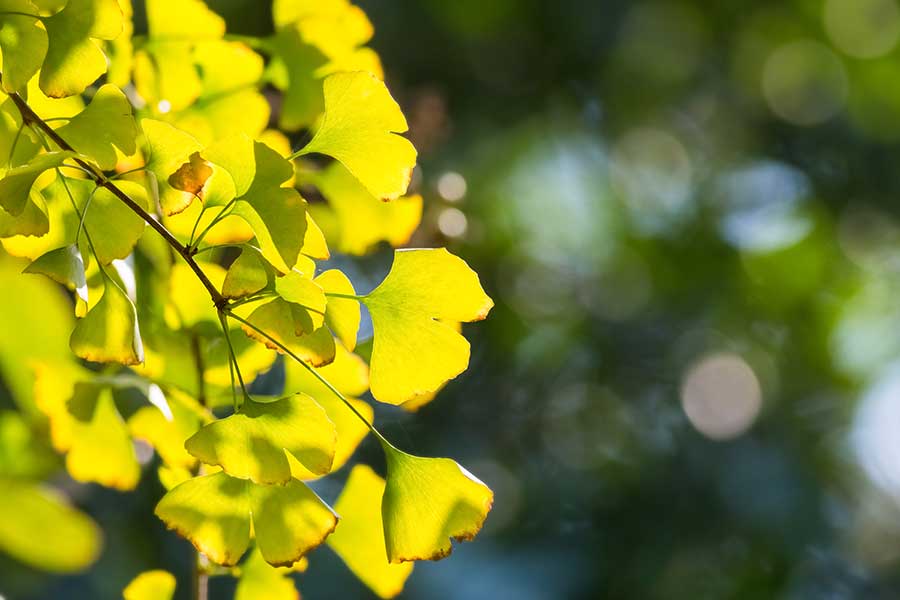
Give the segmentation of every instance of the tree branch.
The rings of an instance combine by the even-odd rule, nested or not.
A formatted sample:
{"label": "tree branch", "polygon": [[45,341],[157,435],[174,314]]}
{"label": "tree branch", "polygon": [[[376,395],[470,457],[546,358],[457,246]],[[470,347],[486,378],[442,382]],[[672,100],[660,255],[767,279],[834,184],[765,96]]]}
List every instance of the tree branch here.
{"label": "tree branch", "polygon": [[[166,242],[176,251],[194,272],[206,289],[217,309],[222,309],[227,306],[228,302],[215,287],[194,259],[191,250],[180,242],[158,221],[142,207],[119,188],[96,167],[76,156],[74,161],[89,173],[96,184],[108,190],[161,235]],[[46,134],[60,149],[75,152],[74,148],[59,135],[48,123],[35,113],[23,98],[18,93],[14,92],[8,94],[17,108],[25,124],[34,125]]]}

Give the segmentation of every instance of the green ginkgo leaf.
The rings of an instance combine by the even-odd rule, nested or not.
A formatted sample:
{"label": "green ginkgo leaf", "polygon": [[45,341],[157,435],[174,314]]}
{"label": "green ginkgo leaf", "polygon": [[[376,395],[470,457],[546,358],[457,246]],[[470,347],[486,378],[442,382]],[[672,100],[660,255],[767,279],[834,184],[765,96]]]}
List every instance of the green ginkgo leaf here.
{"label": "green ginkgo leaf", "polygon": [[32,188],[40,175],[49,169],[57,167],[74,154],[72,152],[62,151],[42,154],[34,158],[25,164],[8,170],[0,181],[0,206],[8,213],[13,216],[20,216],[27,205]]}
{"label": "green ginkgo leaf", "polygon": [[143,362],[144,356],[135,307],[131,300],[109,276],[103,275],[104,291],[102,297],[87,313],[84,317],[78,320],[70,338],[70,347],[77,356],[90,361],[106,363],[113,362],[125,365],[135,365]]}
{"label": "green ginkgo leaf", "polygon": [[323,409],[307,394],[295,394],[285,398],[265,403],[247,400],[238,413],[206,425],[185,442],[185,448],[194,456],[206,464],[220,466],[229,475],[263,484],[283,484],[291,481],[291,471],[286,453],[290,453],[307,469],[321,475],[329,472],[334,458],[336,435],[334,426]]}
{"label": "green ginkgo leaf", "polygon": [[169,183],[169,177],[179,169],[189,158],[192,154],[201,150],[201,144],[190,135],[164,122],[151,119],[142,119],[141,124],[149,149],[147,168],[153,176],[152,183],[156,185],[160,208],[165,215],[173,215],[184,211],[195,198],[194,194],[175,189]]}
{"label": "green ginkgo leaf", "polygon": [[0,520],[0,551],[38,569],[58,573],[74,573],[84,569],[94,562],[99,555],[102,543],[100,529],[88,516],[67,504],[57,493],[36,484],[18,479],[0,479],[0,511],[9,517]]}
{"label": "green ginkgo leaf", "polygon": [[[108,264],[117,259],[124,259],[129,255],[146,227],[146,223],[107,188],[97,187],[90,180],[80,179],[68,179],[67,187],[84,218],[84,228],[92,237],[93,246],[98,260],[103,264]],[[133,181],[119,181],[115,184],[141,207],[147,208],[149,201],[145,187]],[[76,231],[66,232],[73,237]],[[77,228],[77,216],[74,222]]]}
{"label": "green ginkgo leaf", "polygon": [[136,486],[140,475],[140,468],[136,458],[132,441],[127,426],[116,408],[111,388],[90,383],[77,383],[74,389],[74,394],[68,403],[69,413],[73,416],[70,446],[66,455],[66,467],[73,479],[83,482],[93,482],[120,490],[131,490]]}
{"label": "green ginkgo leaf", "polygon": [[258,548],[254,548],[249,554],[247,558],[240,566],[240,577],[235,592],[234,600],[299,600],[300,596],[294,583],[290,576],[292,572],[305,571],[308,562],[304,559],[291,567],[274,567],[265,562]]}
{"label": "green ginkgo leaf", "polygon": [[11,238],[15,236],[45,236],[51,229],[49,211],[41,195],[33,193],[28,197],[21,213],[15,217],[0,209],[0,238]]}
{"label": "green ginkgo leaf", "polygon": [[352,351],[356,344],[361,317],[360,305],[355,299],[327,294],[338,294],[346,296],[355,296],[355,291],[351,282],[344,273],[335,269],[322,272],[313,281],[326,291],[327,303],[325,309],[325,319],[330,329],[348,350]]}
{"label": "green ginkgo leaf", "polygon": [[198,407],[187,406],[181,399],[186,395],[172,393],[165,396],[167,415],[160,407],[151,405],[141,407],[128,419],[127,424],[132,437],[145,441],[153,447],[167,466],[188,469],[195,467],[196,460],[185,448],[185,440],[197,431],[201,423]]}
{"label": "green ginkgo leaf", "polygon": [[335,505],[335,509],[341,516],[341,521],[333,534],[328,538],[327,543],[341,558],[355,575],[381,598],[393,598],[402,591],[406,580],[413,571],[413,563],[392,564],[388,561],[385,549],[385,537],[381,507],[381,499],[385,491],[385,481],[366,465],[356,465],[351,472],[342,492]]}
{"label": "green ginkgo leaf", "polygon": [[376,400],[392,404],[401,404],[419,395],[435,391],[439,386],[463,372],[468,366],[470,350],[468,342],[450,325],[441,321],[466,322],[484,319],[494,304],[481,287],[477,274],[461,259],[442,249],[427,250],[396,250],[391,270],[383,282],[363,300],[371,315],[374,330],[371,363],[371,391]]}
{"label": "green ginkgo leaf", "polygon": [[493,503],[493,493],[487,486],[453,460],[445,458],[424,458],[407,454],[382,441],[387,461],[387,480],[382,502],[382,514],[387,557],[391,563],[420,560],[438,560],[447,556],[452,550],[451,540],[470,541],[480,531]]}
{"label": "green ginkgo leaf", "polygon": [[28,0],[0,0],[0,52],[2,52],[2,89],[9,93],[23,90],[40,67],[47,52],[48,44],[47,32],[41,20],[27,15],[37,15],[38,9]]}
{"label": "green ginkgo leaf", "polygon": [[113,170],[117,162],[116,147],[126,156],[134,154],[136,149],[137,126],[132,113],[132,107],[126,96],[115,86],[107,84],[99,89],[87,107],[57,131],[77,152],[95,160],[102,170]]}
{"label": "green ginkgo leaf", "polygon": [[116,0],[69,0],[62,10],[43,20],[50,41],[40,74],[40,87],[47,96],[57,98],[79,94],[105,72],[108,66],[107,59],[96,40],[111,40],[117,37],[122,29],[122,12]]}
{"label": "green ginkgo leaf", "polygon": [[322,123],[309,143],[302,149],[301,154],[320,153],[336,158],[378,199],[394,199],[406,193],[417,154],[411,142],[399,134],[408,130],[407,120],[381,80],[366,72],[345,72],[332,74],[324,82],[325,114]]}
{"label": "green ginkgo leaf", "polygon": [[265,264],[255,251],[245,248],[230,266],[227,271],[221,292],[226,298],[235,299],[245,297],[261,290],[268,285],[270,276]]}
{"label": "green ginkgo leaf", "polygon": [[292,272],[275,279],[275,290],[281,298],[293,305],[295,322],[300,323],[300,334],[310,333],[323,326],[325,322],[326,299],[324,291],[320,285],[296,272]]}
{"label": "green ginkgo leaf", "polygon": [[82,255],[74,244],[49,251],[32,262],[23,272],[37,274],[42,274],[61,284],[73,289],[82,301],[88,302],[88,289],[85,274],[85,265]]}
{"label": "green ginkgo leaf", "polygon": [[[309,316],[306,310],[279,297],[253,309],[247,320],[254,326],[286,347],[301,359],[316,367],[331,363],[335,357],[335,342],[327,326],[322,326],[310,333],[306,329],[309,324]],[[242,325],[243,331],[250,337],[281,353],[285,353],[280,347],[258,331],[246,325]]]}
{"label": "green ginkgo leaf", "polygon": [[318,217],[321,211],[330,209],[336,226],[327,231],[329,242],[341,252],[357,255],[362,255],[370,251],[378,242],[385,241],[396,247],[407,243],[420,223],[422,215],[422,198],[418,195],[404,196],[389,202],[384,202],[376,198],[339,163],[335,162],[314,177],[314,182],[328,201],[327,205],[316,205]]}
{"label": "green ginkgo leaf", "polygon": [[174,596],[176,588],[176,579],[171,573],[161,570],[152,570],[141,573],[131,581],[123,591],[123,596],[124,600],[171,600]]}
{"label": "green ginkgo leaf", "polygon": [[292,480],[284,485],[259,485],[250,481],[231,477],[222,472],[191,479],[179,484],[162,498],[156,508],[156,514],[166,525],[191,541],[197,549],[218,564],[235,565],[246,551],[250,540],[251,522],[261,555],[270,565],[287,566],[299,560],[309,551],[321,544],[337,525],[338,517],[316,494],[300,481]]}

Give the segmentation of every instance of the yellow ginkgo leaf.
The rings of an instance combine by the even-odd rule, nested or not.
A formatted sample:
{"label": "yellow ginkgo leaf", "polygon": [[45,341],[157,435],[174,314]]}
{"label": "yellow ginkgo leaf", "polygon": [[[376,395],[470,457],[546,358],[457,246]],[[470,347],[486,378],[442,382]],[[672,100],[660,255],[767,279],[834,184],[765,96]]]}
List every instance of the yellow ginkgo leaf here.
{"label": "yellow ginkgo leaf", "polygon": [[48,41],[46,30],[40,19],[36,18],[37,8],[28,0],[0,0],[0,51],[3,57],[2,66],[2,87],[4,92],[15,92],[23,89],[40,67],[47,51]]}
{"label": "yellow ginkgo leaf", "polygon": [[171,573],[161,570],[153,570],[141,573],[131,581],[123,591],[123,596],[124,600],[171,600],[174,595],[176,587],[176,579]]}
{"label": "yellow ginkgo leaf", "polygon": [[315,221],[309,211],[307,211],[306,220],[307,218],[307,225],[301,252],[306,255],[315,259],[326,260],[331,256],[323,233],[321,229]]}
{"label": "yellow ginkgo leaf", "polygon": [[291,481],[291,472],[286,453],[291,454],[312,472],[322,475],[330,471],[334,457],[336,434],[334,426],[323,409],[307,394],[295,394],[272,402],[246,401],[238,412],[226,418],[212,422],[201,429],[184,443],[187,451],[205,463],[222,467],[229,475],[263,484],[283,484]]}
{"label": "yellow ginkgo leaf", "polygon": [[348,350],[352,351],[356,344],[361,316],[359,303],[353,298],[355,291],[349,279],[344,273],[336,269],[332,269],[322,273],[313,280],[325,291],[327,302],[325,309],[325,320],[334,334]]}
{"label": "yellow ginkgo leaf", "polygon": [[295,572],[302,572],[306,570],[308,562],[305,558],[291,567],[274,567],[266,563],[258,548],[254,548],[240,566],[240,575],[235,592],[234,600],[300,600],[300,595],[290,575]]}
{"label": "yellow ginkgo leaf", "polygon": [[373,396],[382,403],[401,404],[419,395],[435,391],[439,386],[463,372],[468,366],[470,350],[468,342],[452,326],[440,321],[465,322],[484,319],[494,304],[481,287],[477,274],[461,259],[442,249],[425,250],[396,250],[391,270],[383,282],[363,300],[370,312],[374,329],[370,383]]}
{"label": "yellow ginkgo leaf", "polygon": [[161,209],[164,215],[173,215],[183,211],[194,201],[195,195],[173,188],[169,183],[169,177],[173,174],[187,161],[192,154],[201,150],[201,145],[195,138],[165,122],[149,119],[142,119],[141,124],[149,149],[149,156],[147,162],[147,169],[152,174],[151,185],[155,185]]}
{"label": "yellow ginkgo leaf", "polygon": [[80,383],[75,386],[74,394],[69,402],[69,411],[73,416],[71,445],[66,456],[66,467],[73,479],[83,482],[93,482],[120,490],[131,490],[136,486],[140,475],[140,468],[136,458],[131,438],[127,427],[116,407],[111,388],[88,383]]}
{"label": "yellow ginkgo leaf", "polygon": [[245,248],[229,267],[224,280],[221,291],[226,298],[235,299],[245,297],[261,290],[269,284],[270,275],[264,263],[257,252]]}
{"label": "yellow ginkgo leaf", "polygon": [[424,458],[407,454],[382,441],[387,461],[387,481],[382,502],[382,513],[387,557],[391,563],[420,560],[438,560],[447,556],[452,550],[451,540],[470,541],[480,531],[493,503],[493,491],[453,460],[445,458]]}
{"label": "yellow ginkgo leaf", "polygon": [[378,199],[394,199],[406,193],[417,154],[411,142],[400,135],[408,129],[407,120],[381,80],[366,72],[344,72],[331,75],[324,80],[325,116],[312,140],[298,154],[320,153],[336,158]]}
{"label": "yellow ginkgo leaf", "polygon": [[70,338],[70,347],[77,356],[95,362],[114,362],[126,365],[133,365],[143,362],[143,347],[138,324],[135,306],[127,295],[109,276],[104,274],[104,292],[99,301],[76,324]]}
{"label": "yellow ginkgo leaf", "polygon": [[279,297],[255,308],[246,319],[250,325],[243,323],[242,328],[246,335],[264,344],[269,348],[280,353],[285,353],[270,337],[286,347],[298,357],[314,366],[320,366],[333,362],[335,355],[335,343],[331,333],[327,326],[322,326],[311,332],[306,332],[310,321],[308,311]]}
{"label": "yellow ginkgo leaf", "polygon": [[127,156],[134,154],[136,150],[137,125],[133,117],[131,105],[124,93],[115,86],[108,84],[100,88],[86,108],[58,130],[59,135],[64,139],[79,153],[94,159],[102,170],[113,170],[117,162],[116,148]]}
{"label": "yellow ginkgo leaf", "polygon": [[366,465],[355,465],[335,506],[335,510],[341,515],[341,521],[333,534],[328,538],[327,543],[342,559],[356,576],[381,598],[392,598],[402,591],[406,580],[412,572],[414,565],[410,562],[393,564],[388,561],[385,546],[385,536],[382,518],[381,499],[385,491],[385,481]]}
{"label": "yellow ginkgo leaf", "polygon": [[[414,413],[434,400],[440,391],[443,389],[444,385],[440,385],[435,391],[418,395],[400,405],[403,410]],[[448,325],[452,325],[455,331],[461,334],[462,328],[461,323],[447,323]]]}
{"label": "yellow ginkgo leaf", "polygon": [[275,279],[275,289],[279,296],[292,305],[295,321],[298,326],[297,335],[310,333],[323,326],[325,322],[326,299],[324,291],[320,285],[296,272],[291,272],[284,276]]}
{"label": "yellow ginkgo leaf", "polygon": [[127,421],[130,433],[134,438],[145,441],[152,446],[167,465],[188,469],[194,467],[196,459],[185,450],[185,441],[199,429],[201,419],[196,412],[179,401],[175,395],[169,395],[166,399],[169,413],[167,416],[158,406],[142,406]]}
{"label": "yellow ginkgo leaf", "polygon": [[[293,361],[285,362],[286,376],[285,390],[291,392],[304,392],[316,398],[318,403],[325,411],[335,428],[337,437],[334,459],[331,472],[338,470],[349,460],[358,446],[369,432],[369,428],[326,386],[305,367]],[[360,357],[348,351],[338,342],[335,346],[335,358],[332,363],[316,369],[322,376],[347,397],[348,403],[370,423],[374,421],[374,411],[369,403],[352,397],[362,395],[368,388],[368,367]],[[296,478],[304,480],[314,479],[320,476],[302,467],[299,463],[292,462],[292,472]]]}
{"label": "yellow ginkgo leaf", "polygon": [[222,472],[190,479],[176,486],[161,499],[156,508],[156,514],[169,528],[177,531],[214,562],[224,565],[235,565],[246,551],[250,541],[251,523],[262,557],[271,565],[288,566],[301,559],[307,552],[321,544],[337,525],[338,517],[316,494],[300,481],[292,480],[284,485],[259,485],[246,480],[234,478]]}
{"label": "yellow ginkgo leaf", "polygon": [[33,187],[40,176],[49,169],[57,167],[74,154],[71,152],[65,151],[61,152],[49,152],[36,157],[26,164],[8,170],[0,181],[0,208],[13,216],[20,216],[25,208]]}
{"label": "yellow ginkgo leaf", "polygon": [[390,202],[383,202],[375,197],[339,163],[334,162],[314,178],[315,184],[326,198],[338,225],[329,238],[332,244],[341,252],[357,255],[368,253],[379,241],[386,241],[396,247],[407,243],[420,223],[422,215],[422,198],[418,195],[404,196]]}
{"label": "yellow ginkgo leaf", "polygon": [[81,571],[94,562],[100,553],[102,542],[100,529],[88,516],[68,505],[57,493],[33,483],[17,479],[0,479],[0,511],[9,517],[0,520],[0,551],[41,570],[59,573],[73,573]]}

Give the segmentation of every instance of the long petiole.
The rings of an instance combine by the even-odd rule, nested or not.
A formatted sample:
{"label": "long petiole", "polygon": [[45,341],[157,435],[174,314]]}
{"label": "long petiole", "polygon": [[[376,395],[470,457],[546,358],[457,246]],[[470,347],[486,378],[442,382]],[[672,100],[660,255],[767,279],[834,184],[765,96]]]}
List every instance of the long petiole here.
{"label": "long petiole", "polygon": [[88,197],[83,210],[80,215],[78,229],[77,227],[75,238],[75,244],[77,245],[80,238],[80,235],[84,227],[86,216],[90,207],[95,194],[99,188],[98,186],[95,186]]}
{"label": "long petiole", "polygon": [[358,301],[362,301],[366,297],[362,296],[347,294],[336,293],[330,292],[325,292],[325,297],[330,297],[346,299],[350,299]]}
{"label": "long petiole", "polygon": [[22,132],[26,125],[24,119],[22,123],[16,133],[11,146],[7,162],[7,168],[12,168],[12,162],[15,151]]}
{"label": "long petiole", "polygon": [[369,429],[375,435],[382,441],[388,442],[369,421],[350,403],[348,399],[314,368],[299,357],[275,338],[241,317],[230,311],[226,311],[226,315],[236,320],[255,331],[271,342],[306,369],[343,402]]}
{"label": "long petiole", "polygon": [[[250,396],[241,373],[238,361],[231,340],[226,318],[224,312],[220,311],[219,314],[219,319],[228,348],[229,351],[230,361],[233,366],[242,390],[245,401],[250,400]],[[235,404],[235,410],[241,408]]]}
{"label": "long petiole", "polygon": [[194,229],[192,230],[191,239],[189,243],[189,249],[195,250],[203,240],[207,233],[224,218],[225,213],[232,207],[236,200],[237,199],[232,199],[226,204],[212,220],[201,232],[194,240],[194,234],[202,216],[203,212],[201,211],[200,215],[194,225]]}

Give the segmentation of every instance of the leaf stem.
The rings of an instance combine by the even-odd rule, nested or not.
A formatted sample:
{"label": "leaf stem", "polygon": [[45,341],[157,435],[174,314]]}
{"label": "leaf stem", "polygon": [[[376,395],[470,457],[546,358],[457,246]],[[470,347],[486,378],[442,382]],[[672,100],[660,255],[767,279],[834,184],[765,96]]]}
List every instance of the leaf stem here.
{"label": "leaf stem", "polygon": [[331,297],[345,299],[350,299],[362,302],[364,300],[365,296],[354,295],[350,294],[346,294],[330,292],[325,292],[325,297]]}
{"label": "leaf stem", "polygon": [[[224,311],[219,311],[218,316],[228,348],[230,360],[233,365],[244,396],[244,401],[250,400],[250,396],[241,373],[238,361],[231,340],[225,313]],[[241,407],[235,403],[234,407],[236,411]]]}
{"label": "leaf stem", "polygon": [[[188,247],[178,241],[171,232],[139,204],[108,179],[101,170],[90,163],[78,157],[73,157],[76,163],[89,172],[97,185],[105,188],[145,221],[151,228],[155,229],[172,248],[177,252],[193,271],[209,294],[217,309],[222,309],[227,305],[227,301],[216,288],[194,259]],[[43,131],[60,149],[75,152],[74,148],[67,142],[37,114],[16,91],[8,95],[19,111],[24,122],[34,125]]]}
{"label": "leaf stem", "polygon": [[9,154],[7,162],[7,169],[12,168],[12,160],[19,140],[22,132],[26,125],[26,124],[23,118],[22,124],[19,127],[11,145]]}
{"label": "leaf stem", "polygon": [[368,427],[370,431],[382,441],[387,442],[387,441],[368,419],[367,419],[351,404],[347,398],[313,367],[301,359],[283,344],[272,336],[248,321],[229,310],[224,310],[225,314],[229,317],[238,321],[266,338],[307,370],[332,392],[337,397]]}
{"label": "leaf stem", "polygon": [[202,216],[203,212],[202,210],[192,230],[191,239],[188,248],[194,253],[196,253],[196,249],[203,240],[208,232],[218,223],[224,218],[224,213],[234,205],[236,199],[231,199],[219,212],[205,228],[200,232],[195,241],[194,234]]}

